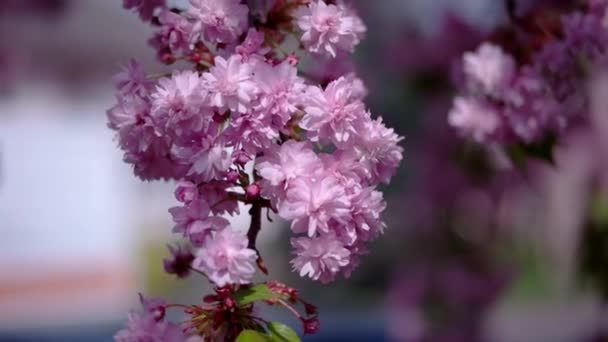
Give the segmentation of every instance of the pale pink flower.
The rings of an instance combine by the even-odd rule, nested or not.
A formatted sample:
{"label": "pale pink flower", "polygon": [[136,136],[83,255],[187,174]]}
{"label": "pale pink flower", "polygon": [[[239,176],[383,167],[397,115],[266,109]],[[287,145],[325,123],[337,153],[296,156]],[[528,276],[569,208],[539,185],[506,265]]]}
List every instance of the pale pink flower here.
{"label": "pale pink flower", "polygon": [[126,150],[123,159],[126,163],[133,165],[135,175],[143,180],[176,180],[184,177],[189,166],[182,163],[175,159],[171,152],[171,146],[165,138],[160,139],[155,139],[152,143],[145,151],[136,151]]}
{"label": "pale pink flower", "polygon": [[365,166],[366,179],[372,184],[377,184],[381,182],[388,184],[395,173],[403,157],[403,148],[398,144],[403,138],[398,136],[391,127],[391,130],[385,126],[380,117],[375,120],[364,120],[358,129],[353,149],[358,161]]}
{"label": "pale pink flower", "polygon": [[190,6],[186,14],[194,20],[193,32],[200,32],[204,39],[210,42],[225,43],[231,43],[237,40],[240,35],[247,29],[248,21],[248,6],[241,4],[241,0],[190,0]]}
{"label": "pale pink flower", "polygon": [[150,42],[154,46],[159,50],[167,48],[174,53],[180,50],[188,51],[190,48],[190,39],[192,35],[192,31],[193,25],[183,16],[168,10],[163,10],[163,11],[158,18],[160,25],[160,30],[155,35]]}
{"label": "pale pink flower", "polygon": [[192,267],[203,272],[204,272],[215,285],[222,287],[229,284],[249,284],[251,281],[255,272],[255,264],[257,257],[256,252],[252,249],[248,248],[248,238],[242,234],[233,231],[228,227],[221,231],[217,232],[213,238],[209,239],[197,253]]}
{"label": "pale pink flower", "polygon": [[341,3],[337,5],[332,4],[328,5],[323,1],[319,0],[313,0],[308,5],[301,8],[295,13],[296,22],[298,26],[303,32],[301,40],[305,47],[311,52],[328,55],[335,58],[340,51],[348,52],[352,52],[366,31],[366,27],[358,16],[350,9]]}
{"label": "pale pink flower", "polygon": [[229,197],[227,192],[233,185],[225,181],[216,180],[205,183],[200,188],[201,199],[203,197],[208,204],[209,202],[210,208],[212,213],[217,215],[227,213],[232,215],[240,213],[239,212],[238,202],[234,199]]}
{"label": "pale pink flower", "polygon": [[222,230],[230,224],[227,220],[218,216],[210,216],[211,210],[208,203],[204,199],[200,199],[191,202],[183,206],[172,207],[169,210],[175,224],[173,228],[173,232],[182,234],[190,239],[195,246],[200,246],[211,236],[214,231]]}
{"label": "pale pink flower", "polygon": [[337,273],[343,268],[349,265],[350,261],[350,254],[349,250],[345,248],[335,234],[327,233],[312,239],[305,237],[291,239],[291,244],[295,249],[294,254],[297,256],[291,261],[294,271],[298,272],[301,277],[307,276],[314,280],[319,280],[323,283],[327,283],[333,281]]}
{"label": "pale pink flower", "polygon": [[202,81],[197,72],[186,70],[187,71],[174,72],[170,78],[164,78],[160,79],[155,91],[152,95],[152,114],[158,124],[161,128],[172,136],[186,136],[188,140],[190,135],[207,127],[212,121],[210,112],[202,107],[205,99],[205,90],[202,86]]}
{"label": "pale pink flower", "polygon": [[368,118],[368,114],[365,110],[364,104],[360,101],[359,92],[353,92],[357,89],[353,83],[354,79],[345,77],[342,77],[332,82],[323,90],[318,87],[309,87],[306,94],[306,98],[304,102],[304,110],[305,114],[300,123],[301,127],[308,131],[311,140],[316,141],[324,141],[328,140],[335,144],[338,148],[345,147],[349,147],[348,143],[350,139],[354,137],[359,122]]}
{"label": "pale pink flower", "polygon": [[125,328],[117,332],[114,337],[114,341],[119,342],[164,341],[162,342],[186,342],[187,338],[182,331],[180,327],[173,323],[161,321],[156,321],[151,315],[138,313],[130,313],[125,324]]}
{"label": "pale pink flower", "polygon": [[137,97],[120,97],[116,105],[107,111],[108,127],[117,131],[120,145],[125,151],[140,152],[146,152],[154,142],[163,139],[156,134],[156,126],[150,115],[150,106],[147,100]]}
{"label": "pale pink flower", "polygon": [[191,165],[186,175],[193,180],[206,182],[213,180],[220,180],[224,177],[232,162],[230,154],[223,144],[220,143],[210,135],[203,134],[203,136],[192,140],[189,145],[181,146],[176,150],[175,157],[184,164]]}
{"label": "pale pink flower", "polygon": [[484,142],[493,136],[496,132],[500,125],[500,119],[498,113],[489,105],[485,104],[479,100],[473,98],[455,97],[453,107],[449,113],[448,118],[449,124],[457,129],[462,133],[473,138],[477,142]]}
{"label": "pale pink flower", "polygon": [[227,60],[219,56],[215,57],[215,65],[207,72],[203,74],[209,94],[209,98],[210,104],[222,109],[228,109],[234,112],[245,113],[249,108],[249,104],[254,98],[257,91],[256,83],[253,80],[253,72],[252,68],[248,63],[244,63],[241,56],[237,54],[229,57]]}
{"label": "pale pink flower", "polygon": [[380,216],[386,207],[386,202],[384,201],[382,192],[378,191],[373,187],[366,187],[362,188],[358,187],[355,192],[350,198],[351,202],[351,223],[356,227],[357,233],[357,239],[361,241],[368,241],[374,239],[379,235],[383,233],[386,226]]}
{"label": "pale pink flower", "polygon": [[222,138],[227,144],[243,151],[250,155],[255,155],[259,152],[269,149],[280,137],[278,129],[272,125],[271,117],[264,112],[260,111],[256,111],[231,119],[230,123],[223,133]]}
{"label": "pale pink flower", "polygon": [[263,55],[271,50],[268,48],[261,50],[262,44],[263,46],[265,36],[263,32],[259,32],[254,28],[249,28],[247,35],[242,43],[235,48],[235,52],[245,57],[256,53]]}
{"label": "pale pink flower", "polygon": [[286,192],[284,201],[279,204],[279,216],[287,220],[292,220],[291,226],[293,231],[297,233],[307,233],[310,238],[319,232],[328,232],[330,223],[333,222],[345,223],[349,214],[350,202],[344,188],[333,175],[327,175],[321,176],[316,179],[305,176],[297,178],[292,182]]}
{"label": "pale pink flower", "polygon": [[116,88],[121,96],[138,96],[143,98],[147,97],[154,84],[146,75],[139,62],[134,59],[130,59],[121,72],[115,75],[113,79]]}
{"label": "pale pink flower", "polygon": [[297,76],[297,68],[286,61],[283,62],[275,66],[265,63],[257,63],[255,69],[255,79],[258,85],[260,91],[259,102],[256,109],[265,112],[272,116],[273,123],[276,130],[280,130],[290,120],[292,115],[297,109],[303,95],[305,87],[302,79]]}
{"label": "pale pink flower", "polygon": [[312,149],[309,143],[303,142],[298,142],[290,140],[279,146],[274,146],[265,152],[265,154],[257,159],[256,169],[258,173],[265,181],[263,187],[263,192],[265,187],[277,187],[281,190],[286,189],[289,183],[296,178],[300,176],[309,176],[320,172],[323,168],[321,161]]}
{"label": "pale pink flower", "polygon": [[474,89],[478,89],[489,95],[495,95],[508,86],[514,75],[516,70],[515,62],[513,58],[502,50],[499,46],[488,43],[484,43],[474,52],[468,52],[463,55],[463,70],[467,78],[469,85]]}
{"label": "pale pink flower", "polygon": [[123,8],[128,9],[135,9],[139,14],[140,18],[144,21],[150,21],[153,17],[157,8],[166,8],[165,0],[123,0]]}

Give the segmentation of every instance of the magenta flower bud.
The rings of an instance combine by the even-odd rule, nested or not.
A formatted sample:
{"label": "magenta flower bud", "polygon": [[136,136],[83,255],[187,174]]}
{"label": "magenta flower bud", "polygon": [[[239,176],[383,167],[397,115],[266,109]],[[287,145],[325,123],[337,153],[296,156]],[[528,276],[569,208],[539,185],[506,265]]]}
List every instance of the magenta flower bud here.
{"label": "magenta flower bud", "polygon": [[183,181],[178,183],[176,189],[174,193],[175,197],[179,202],[184,203],[189,203],[198,198],[199,193],[196,185],[188,181]]}
{"label": "magenta flower bud", "polygon": [[286,62],[293,66],[297,66],[297,65],[299,61],[298,57],[294,54],[290,54],[286,56],[285,59]]}
{"label": "magenta flower bud", "polygon": [[239,178],[239,173],[235,170],[231,170],[227,172],[226,179],[229,183],[236,184]]}
{"label": "magenta flower bud", "polygon": [[217,112],[214,112],[213,117],[212,116],[213,121],[219,124],[225,121],[225,117],[224,115]]}
{"label": "magenta flower bud", "polygon": [[305,311],[307,315],[312,316],[317,314],[317,307],[313,305],[308,303],[304,303],[304,305]]}
{"label": "magenta flower bud", "polygon": [[206,303],[212,303],[218,301],[218,297],[219,296],[210,294],[203,297],[203,302]]}
{"label": "magenta flower bud", "polygon": [[255,200],[260,196],[260,190],[261,192],[260,186],[256,183],[254,183],[248,186],[247,186],[245,190],[246,200],[250,201]]}
{"label": "magenta flower bud", "polygon": [[304,330],[304,334],[312,334],[316,333],[319,329],[320,327],[320,323],[318,319],[316,318],[312,318],[308,319],[302,319],[303,328]]}
{"label": "magenta flower bud", "polygon": [[235,163],[242,167],[244,167],[250,160],[250,158],[244,151],[240,150],[238,151],[236,151],[233,155],[233,159]]}
{"label": "magenta flower bud", "polygon": [[156,322],[163,320],[165,315],[166,308],[166,304],[164,300],[155,298],[146,298],[139,292],[140,302],[145,311],[151,315]]}

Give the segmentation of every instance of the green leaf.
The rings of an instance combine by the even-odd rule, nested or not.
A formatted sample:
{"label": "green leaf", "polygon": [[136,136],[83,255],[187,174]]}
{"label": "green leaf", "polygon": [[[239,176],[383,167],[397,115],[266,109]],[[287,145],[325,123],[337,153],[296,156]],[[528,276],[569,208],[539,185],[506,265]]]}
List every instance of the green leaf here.
{"label": "green leaf", "polygon": [[282,323],[278,322],[270,322],[266,324],[272,341],[283,342],[302,342],[298,336],[294,330],[288,326]]}
{"label": "green leaf", "polygon": [[266,335],[254,330],[243,330],[239,335],[236,340],[236,342],[271,342],[272,340]]}
{"label": "green leaf", "polygon": [[252,287],[242,288],[234,294],[234,298],[239,306],[244,306],[253,302],[272,298],[275,296],[270,289],[264,284],[259,284]]}

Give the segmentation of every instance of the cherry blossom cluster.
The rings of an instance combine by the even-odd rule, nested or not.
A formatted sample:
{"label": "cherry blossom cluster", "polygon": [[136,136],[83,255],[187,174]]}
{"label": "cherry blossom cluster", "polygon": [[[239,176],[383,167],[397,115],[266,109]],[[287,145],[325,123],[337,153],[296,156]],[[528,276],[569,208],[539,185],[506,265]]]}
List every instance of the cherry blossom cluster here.
{"label": "cherry blossom cluster", "polygon": [[[291,229],[296,235],[291,240],[295,256],[290,265],[301,275],[327,284],[341,274],[348,277],[366,251],[366,243],[378,237],[386,227],[380,216],[386,205],[381,192],[375,188],[381,183],[389,184],[402,158],[401,138],[379,118],[374,119],[363,102],[367,92],[362,80],[351,72],[322,85],[305,78],[298,69],[299,61],[307,51],[309,58],[346,58],[362,38],[366,28],[353,9],[342,1],[300,0],[250,1],[246,4],[238,0],[190,0],[187,8],[168,8],[161,0],[124,0],[124,7],[138,12],[142,19],[159,27],[150,41],[164,64],[184,63],[169,74],[147,75],[136,60],[132,60],[116,78],[117,102],[107,113],[110,128],[116,131],[119,146],[124,152],[124,160],[133,166],[135,175],[144,180],[177,180],[175,195],[179,205],[169,210],[175,224],[173,231],[182,235],[197,251],[191,252],[186,246],[170,247],[172,258],[165,260],[165,270],[182,278],[192,271],[203,273],[215,286],[236,291],[251,284],[257,266],[266,274],[266,268],[256,246],[263,210],[274,213],[291,223]],[[239,201],[250,206],[251,224],[246,233],[238,233],[224,216],[239,214]],[[286,51],[290,45],[300,46],[304,51]]]}
{"label": "cherry blossom cluster", "polygon": [[[481,44],[476,51],[464,53],[461,64],[462,80],[461,94],[455,98],[448,119],[449,123],[464,135],[480,143],[517,144],[533,144],[558,136],[568,128],[584,120],[587,112],[588,100],[585,90],[585,81],[590,65],[604,64],[608,45],[608,27],[606,23],[606,1],[589,0],[586,5],[558,15],[548,11],[521,16],[515,15],[515,8],[511,9],[511,22],[509,26],[496,32],[489,41]],[[506,1],[514,7],[516,1]]]}

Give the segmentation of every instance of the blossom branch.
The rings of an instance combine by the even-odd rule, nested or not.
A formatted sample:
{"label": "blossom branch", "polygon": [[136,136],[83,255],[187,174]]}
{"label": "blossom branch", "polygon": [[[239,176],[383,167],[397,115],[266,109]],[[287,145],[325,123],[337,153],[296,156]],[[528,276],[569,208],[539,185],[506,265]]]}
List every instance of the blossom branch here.
{"label": "blossom branch", "polygon": [[259,251],[256,246],[257,237],[261,229],[262,205],[259,200],[253,203],[249,213],[251,216],[251,221],[249,229],[247,233],[248,243],[248,248],[256,251],[257,255],[257,265],[264,274],[268,274],[268,270],[265,265]]}

